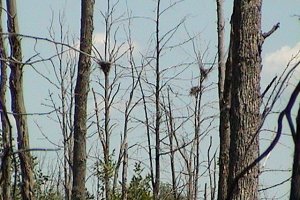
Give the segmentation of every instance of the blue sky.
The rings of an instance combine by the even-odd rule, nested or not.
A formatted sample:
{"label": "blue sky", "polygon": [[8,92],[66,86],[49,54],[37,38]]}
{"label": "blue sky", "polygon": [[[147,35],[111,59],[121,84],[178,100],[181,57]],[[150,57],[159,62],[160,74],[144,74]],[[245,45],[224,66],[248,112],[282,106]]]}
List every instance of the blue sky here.
{"label": "blue sky", "polygon": [[[44,37],[48,37],[48,31],[53,13],[54,19],[54,25],[57,25],[58,16],[59,12],[64,13],[65,25],[65,30],[69,30],[73,37],[78,37],[80,22],[80,0],[53,0],[49,1],[29,0],[25,1],[18,1],[20,28],[21,32],[25,34],[34,35]],[[290,49],[299,48],[300,22],[297,17],[292,17],[299,12],[299,0],[293,0],[284,1],[278,0],[265,0],[263,2],[262,31],[268,31],[275,23],[280,22],[280,29],[265,41],[263,48],[263,57],[269,62],[268,56],[272,58],[272,54],[277,52],[284,48],[280,53],[281,55],[286,52],[285,61],[290,53]],[[207,1],[189,0],[185,0],[176,6],[162,17],[162,27],[169,28],[179,22],[182,18],[187,16],[186,24],[187,28],[190,33],[200,33],[201,37],[202,49],[208,43],[212,53],[216,51],[216,23],[215,2],[212,0]],[[133,21],[134,26],[132,32],[134,38],[140,47],[148,45],[143,42],[148,40],[150,33],[153,32],[154,24],[148,20],[139,18]],[[148,0],[143,0],[139,1],[127,1],[129,9],[132,10],[133,16],[142,17],[147,17],[154,18],[154,13],[155,5],[154,1]],[[100,12],[106,5],[101,1],[97,0],[95,10],[95,33],[103,33],[103,20],[101,19]],[[225,1],[226,8],[225,15],[227,25],[227,34],[229,29],[229,22],[231,13],[232,1]],[[121,1],[121,5],[117,7],[117,12],[121,13],[125,12],[126,1]],[[266,68],[271,68],[274,73],[273,66],[266,66]],[[276,62],[282,64],[278,57]],[[181,36],[185,38],[184,31]]]}
{"label": "blue sky", "polygon": [[[264,0],[263,5],[262,28],[264,32],[268,31],[278,22],[280,22],[280,28],[271,36],[266,40],[263,49],[263,61],[262,86],[266,85],[272,78],[276,74],[280,73],[290,58],[300,50],[300,20],[292,15],[300,14],[300,0]],[[22,34],[48,38],[49,36],[48,30],[53,19],[53,29],[59,31],[58,20],[59,13],[62,13],[64,21],[64,30],[68,32],[77,41],[79,37],[80,21],[80,0],[17,0],[18,6],[20,29]],[[171,9],[162,16],[161,29],[162,32],[166,31],[173,27],[186,17],[185,25],[187,29],[181,28],[175,36],[173,43],[187,38],[187,32],[192,35],[199,34],[198,45],[202,52],[208,49],[207,59],[211,61],[216,52],[216,40],[217,36],[216,27],[216,14],[215,1],[211,0],[206,1],[192,0],[185,0],[180,3]],[[116,8],[116,16],[120,15],[126,11],[126,3],[135,18],[132,22],[132,35],[136,48],[139,52],[144,53],[151,44],[150,39],[153,35],[155,24],[147,18],[154,18],[155,14],[155,1],[151,0],[121,0],[119,5]],[[47,109],[41,105],[48,93],[49,85],[29,67],[25,74],[25,99],[28,112],[35,112],[46,111]],[[103,39],[104,27],[100,12],[106,8],[105,1],[96,0],[94,21],[95,27],[94,33],[97,48],[104,47],[101,43]],[[32,146],[37,147],[41,145],[50,145],[45,143],[34,124],[32,118],[31,125],[32,132],[31,139]],[[25,59],[33,55],[34,40],[23,39],[23,43]],[[173,62],[178,62],[185,59],[188,55],[182,55],[183,50],[170,55],[169,59],[164,60],[164,65],[169,65]],[[225,12],[227,36],[228,38],[229,22],[232,8],[232,1],[225,0]],[[269,161],[278,159],[289,156],[284,167],[290,165],[291,148],[285,151],[277,150],[278,156],[273,156]],[[43,43],[39,48],[43,55],[52,55],[53,47],[47,43]],[[51,128],[47,127],[48,121],[39,120],[46,132],[52,132]],[[168,0],[163,0],[163,7],[174,1]],[[120,30],[119,40],[125,40],[125,37]],[[292,141],[288,140],[283,140],[283,144],[288,145]],[[285,102],[284,100],[280,102],[278,109],[283,106]],[[43,64],[40,64],[39,69],[45,70]],[[271,120],[268,123],[272,126],[276,122]],[[54,140],[57,135],[53,132],[52,139]]]}

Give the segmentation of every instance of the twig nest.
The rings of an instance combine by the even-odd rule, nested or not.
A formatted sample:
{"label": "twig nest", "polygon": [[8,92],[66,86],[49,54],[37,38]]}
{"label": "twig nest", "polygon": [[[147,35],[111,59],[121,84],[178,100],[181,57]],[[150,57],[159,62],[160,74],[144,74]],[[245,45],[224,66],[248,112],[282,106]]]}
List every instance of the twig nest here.
{"label": "twig nest", "polygon": [[99,66],[100,64],[100,69],[105,73],[103,74],[108,74],[111,68],[112,64],[111,62],[102,61],[98,61]]}
{"label": "twig nest", "polygon": [[190,89],[190,94],[189,92],[190,96],[197,96],[201,91],[202,90],[200,86],[195,86]]}

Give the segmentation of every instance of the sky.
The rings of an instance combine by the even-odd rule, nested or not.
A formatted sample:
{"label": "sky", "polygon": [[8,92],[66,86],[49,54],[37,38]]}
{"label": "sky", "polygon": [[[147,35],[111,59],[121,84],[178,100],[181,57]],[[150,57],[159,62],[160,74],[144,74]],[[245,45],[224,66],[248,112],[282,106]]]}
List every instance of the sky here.
{"label": "sky", "polygon": [[[269,72],[277,72],[290,58],[291,54],[295,54],[299,48],[300,21],[295,16],[299,11],[299,0],[289,0],[284,2],[280,0],[264,0],[262,8],[262,31],[266,32],[272,28],[277,22],[280,22],[280,28],[269,38],[264,42],[263,51],[264,64],[263,73],[270,75]],[[26,1],[18,1],[20,28],[21,32],[25,34],[46,37],[48,36],[48,29],[52,20],[52,16],[54,17],[53,24],[57,27],[57,23],[59,13],[63,13],[65,22],[65,30],[68,30],[74,37],[78,37],[80,25],[80,0],[56,0],[48,1],[28,0]],[[209,43],[211,51],[215,51],[216,45],[216,25],[215,2],[212,0],[207,1],[185,0],[176,6],[162,17],[162,26],[167,28],[179,22],[183,17],[187,17],[186,23],[187,29],[190,33],[200,33],[202,47]],[[121,1],[119,8],[117,8],[117,12],[124,13],[125,8],[127,2],[129,9],[131,9],[134,16],[154,18],[155,5],[154,1],[148,0],[141,1]],[[141,47],[145,45],[144,41],[148,41],[149,35],[144,32],[150,33],[154,27],[154,23],[146,19],[138,18],[132,22],[134,27],[132,32],[136,43]],[[102,1],[97,0],[95,8],[95,36],[103,34],[103,22],[100,15],[101,7]],[[232,8],[232,1],[226,0],[225,14],[227,29],[227,36],[228,38],[229,22]],[[184,38],[184,32],[179,36]]]}
{"label": "sky", "polygon": [[[280,28],[265,41],[262,54],[263,59],[262,80],[262,89],[272,80],[275,75],[280,74],[290,59],[300,51],[300,19],[294,15],[300,15],[300,0],[264,0],[262,10],[262,32],[268,32],[276,23],[280,22]],[[75,41],[78,41],[80,28],[80,0],[17,0],[19,20],[20,33],[27,35],[49,38],[49,28],[52,26],[58,38],[59,32],[59,15],[63,20],[63,28]],[[184,27],[181,27],[170,42],[175,44],[176,42],[185,40],[188,34],[193,35],[198,35],[197,45],[201,52],[206,52],[206,56],[209,61],[213,60],[217,50],[216,13],[216,8],[215,1],[211,0],[184,0],[161,16],[161,33],[165,32],[176,25],[185,17]],[[137,56],[146,52],[149,47],[153,44],[150,38],[153,37],[155,25],[152,20],[155,15],[155,0],[121,0],[118,6],[116,6],[116,16],[124,14],[128,8],[133,18],[131,26],[132,36]],[[33,70],[29,66],[26,72],[24,81],[25,87],[25,99],[28,113],[42,112],[46,112],[48,109],[40,104],[45,103],[45,99],[48,95],[51,88],[48,83]],[[96,0],[94,22],[95,27],[94,34],[95,46],[99,48],[101,53],[103,47],[104,29],[104,22],[101,14],[106,8],[107,4],[102,0]],[[282,139],[282,146],[275,151],[275,156],[271,156],[267,163],[279,162],[278,167],[285,168],[291,164],[291,152],[292,144],[289,137]],[[46,125],[50,122],[45,119],[40,121],[41,116],[31,117],[31,145],[34,147],[46,146],[50,145],[43,138],[35,124],[36,119],[46,133],[53,132],[53,128]],[[178,51],[172,52],[163,60],[163,64],[168,65],[188,59],[191,50],[186,47]],[[225,0],[225,11],[227,46],[229,41],[230,18],[232,9],[232,0]],[[35,41],[28,39],[23,39],[24,61],[34,54]],[[48,56],[53,54],[53,47],[46,42],[37,45],[39,50],[43,56]],[[35,67],[46,73],[50,68],[42,64]],[[125,41],[126,37],[121,30],[117,38],[120,41]],[[282,108],[285,104],[287,99],[283,98],[278,105],[278,109]],[[276,116],[267,122],[270,127],[274,127]],[[162,0],[162,7],[169,5],[172,0]],[[297,79],[297,73],[300,78],[300,69],[292,79],[293,84]],[[49,136],[54,141],[58,136],[56,132]],[[274,181],[279,181],[283,179],[281,175],[277,176],[281,178],[272,177]],[[275,190],[270,190],[269,195],[275,195]],[[125,25],[120,29],[126,29]],[[273,138],[269,134],[267,138]],[[286,91],[291,92],[291,88]],[[281,164],[281,159],[285,159]],[[285,192],[281,191],[279,195]],[[268,185],[267,181],[263,180]],[[287,185],[284,190],[288,188]]]}

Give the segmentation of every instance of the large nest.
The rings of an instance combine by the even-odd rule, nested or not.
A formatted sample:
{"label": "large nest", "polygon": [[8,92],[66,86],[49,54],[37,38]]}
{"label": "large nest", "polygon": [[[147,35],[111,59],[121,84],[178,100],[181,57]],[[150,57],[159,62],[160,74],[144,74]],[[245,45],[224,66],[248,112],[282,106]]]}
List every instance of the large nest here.
{"label": "large nest", "polygon": [[111,62],[102,61],[98,61],[99,66],[100,64],[100,69],[105,73],[103,74],[108,74],[111,68],[112,64]]}

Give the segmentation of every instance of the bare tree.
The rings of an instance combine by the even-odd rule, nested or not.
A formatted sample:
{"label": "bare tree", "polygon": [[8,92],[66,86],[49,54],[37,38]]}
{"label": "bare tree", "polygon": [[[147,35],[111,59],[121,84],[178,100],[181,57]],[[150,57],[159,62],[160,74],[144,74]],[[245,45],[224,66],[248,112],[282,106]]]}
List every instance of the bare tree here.
{"label": "bare tree", "polygon": [[[0,178],[2,181],[0,182],[1,186],[0,193],[2,194],[2,198],[3,200],[7,200],[11,199],[10,191],[11,189],[11,155],[10,155],[12,150],[11,143],[11,131],[10,122],[9,122],[7,117],[7,113],[3,111],[6,110],[6,101],[7,79],[7,61],[6,63],[7,58],[5,46],[3,37],[1,35],[0,40],[0,65],[1,69],[0,74],[0,105],[2,132],[2,144],[4,155],[2,158],[1,163],[1,172]],[[0,32],[3,32],[2,23],[2,9],[0,11]],[[0,2],[0,8],[2,8],[2,4],[2,0]]]}
{"label": "bare tree", "polygon": [[[65,199],[70,200],[72,193],[72,182],[73,174],[72,176],[73,148],[73,124],[74,95],[73,97],[74,92],[75,74],[77,55],[74,51],[70,50],[63,45],[59,44],[54,44],[57,56],[50,62],[52,66],[53,72],[55,75],[56,80],[52,80],[48,79],[43,74],[42,76],[48,80],[49,83],[58,89],[58,99],[56,99],[52,91],[49,95],[48,100],[50,104],[45,106],[49,107],[55,111],[55,116],[59,125],[63,139],[63,156],[61,160],[63,171],[63,182],[59,183],[59,185],[62,184],[64,188]],[[61,43],[70,43],[69,38],[64,29],[65,25],[63,21],[62,14],[60,14],[59,17],[60,35],[57,36]],[[53,28],[50,28],[49,32],[50,36],[53,41],[57,40],[55,32]],[[59,148],[61,146],[57,144]],[[54,143],[50,141],[52,144]]]}
{"label": "bare tree", "polygon": [[[175,1],[168,4],[162,4],[166,2],[156,1],[155,26],[154,48],[153,55],[145,56],[146,63],[145,65],[149,66],[154,74],[153,78],[143,77],[142,79],[147,84],[140,84],[140,87],[143,100],[145,119],[144,123],[146,128],[148,149],[150,174],[153,191],[153,199],[160,199],[160,184],[161,162],[162,156],[166,155],[170,156],[170,164],[172,179],[172,196],[175,200],[180,198],[180,190],[184,190],[188,199],[196,199],[199,191],[198,186],[200,174],[200,144],[201,136],[200,127],[203,121],[200,116],[201,110],[201,98],[204,87],[203,82],[212,68],[206,69],[203,64],[199,52],[195,52],[197,57],[195,62],[200,72],[197,78],[197,86],[192,88],[192,97],[194,101],[193,108],[190,108],[190,105],[186,105],[191,113],[186,116],[178,117],[183,120],[177,125],[177,112],[173,113],[172,100],[176,99],[180,101],[177,97],[177,92],[173,91],[172,81],[180,78],[178,74],[173,77],[164,77],[167,72],[173,73],[178,68],[183,71],[185,71],[184,65],[190,66],[192,64],[187,63],[175,65],[168,68],[161,65],[161,58],[167,50],[175,48],[193,40],[194,37],[190,37],[186,40],[175,45],[169,44],[178,29],[184,23],[184,19],[176,25],[166,32],[161,31],[161,26],[160,22],[164,13],[182,1]],[[185,171],[181,171],[180,175],[186,179],[185,182],[182,180],[177,181],[177,176],[175,171],[176,165],[176,152],[179,152],[183,167]],[[192,128],[187,125],[189,120],[193,121],[192,127],[194,130],[190,138],[190,132],[186,132],[182,135],[177,133],[177,130],[183,127],[187,127]],[[170,93],[174,93],[175,97],[170,97]],[[165,137],[160,133],[167,132]],[[164,140],[167,138],[169,139],[169,144]],[[168,150],[164,151],[165,145]],[[153,104],[154,109],[151,106],[151,101]],[[146,91],[149,89],[151,92]]]}
{"label": "bare tree", "polygon": [[177,137],[175,136],[174,123],[174,118],[172,112],[171,100],[170,93],[170,86],[167,90],[167,103],[164,103],[164,108],[166,121],[168,133],[169,142],[170,154],[170,165],[172,184],[172,195],[174,199],[175,200],[177,199],[177,184],[176,175],[175,156],[175,144],[174,137]]}
{"label": "bare tree", "polygon": [[127,175],[128,169],[128,143],[125,143],[123,153],[123,157],[122,174],[122,190],[121,199],[123,200],[127,200],[128,196],[127,179],[128,173]]}
{"label": "bare tree", "polygon": [[160,9],[161,5],[160,4],[160,0],[157,1],[156,12],[156,32],[155,30],[156,36],[156,52],[155,59],[156,57],[155,68],[156,77],[155,88],[155,140],[155,176],[153,188],[153,198],[154,200],[159,199],[160,179],[160,127],[161,119],[160,98],[160,93],[161,89],[160,82],[160,55],[161,51],[160,36],[160,17],[161,13]]}
{"label": "bare tree", "polygon": [[101,62],[99,64],[104,74],[105,83],[104,84],[104,116],[104,140],[105,142],[103,147],[104,165],[104,171],[103,169],[104,177],[105,199],[110,200],[111,198],[110,186],[111,166],[110,144],[110,142],[111,128],[109,123],[110,121],[110,110],[111,106],[110,97],[110,90],[109,75],[112,65],[110,62]]}
{"label": "bare tree", "polygon": [[[96,123],[98,136],[101,144],[103,154],[97,157],[96,166],[98,187],[97,185],[97,198],[114,199],[119,195],[119,182],[122,188],[121,193],[122,199],[127,199],[127,193],[128,147],[127,139],[130,128],[130,121],[132,112],[139,102],[139,98],[135,99],[134,92],[138,85],[140,73],[135,64],[133,57],[133,53],[134,45],[131,37],[130,22],[131,16],[124,18],[122,14],[116,18],[115,14],[119,1],[106,0],[107,5],[105,11],[101,12],[105,25],[105,37],[103,47],[103,52],[95,47],[95,53],[102,59],[97,63],[103,77],[96,74],[96,82],[101,90],[96,92],[96,88],[92,88],[94,97]],[[111,137],[116,134],[114,130],[117,124],[114,123],[115,117],[112,111],[119,111],[124,118],[124,122],[118,125],[123,126],[120,138],[120,143],[118,147],[116,142],[111,143]],[[128,32],[125,32],[127,38],[127,42],[117,41],[118,31],[121,26],[116,22],[123,20],[128,23]],[[119,177],[121,165],[122,165],[122,182],[120,182]],[[124,107],[120,108],[116,104],[123,104],[124,100]],[[117,156],[115,154],[115,148],[119,148]],[[100,104],[97,102],[98,96],[101,98]],[[99,108],[102,102],[104,105],[103,109]],[[127,91],[120,96],[121,90]],[[103,121],[99,114],[102,111]],[[127,60],[123,59],[127,55]],[[126,64],[121,64],[124,60]]]}
{"label": "bare tree", "polygon": [[86,161],[87,157],[86,152],[86,138],[87,128],[86,124],[87,120],[87,98],[89,90],[89,80],[91,68],[91,60],[90,56],[92,48],[93,21],[94,0],[81,0],[81,20],[80,43],[80,50],[81,52],[79,56],[77,78],[75,89],[75,101],[74,124],[74,133],[73,166],[73,178],[72,199],[76,200],[82,199],[80,200],[86,199],[85,181],[86,173]]}
{"label": "bare tree", "polygon": [[34,199],[34,193],[33,165],[33,161],[30,152],[28,151],[29,147],[29,137],[26,112],[24,101],[23,90],[23,72],[24,64],[22,64],[22,56],[21,39],[17,34],[19,33],[18,24],[16,4],[16,0],[6,0],[7,8],[8,27],[9,37],[9,41],[11,49],[10,61],[9,65],[11,70],[10,77],[11,106],[13,111],[17,129],[18,137],[17,142],[19,151],[19,155],[22,178],[22,183],[21,187],[22,195],[22,199],[26,200],[30,200]]}
{"label": "bare tree", "polygon": [[[5,91],[5,65],[18,66],[30,65],[34,68],[36,62],[50,62],[57,82],[51,82],[52,77],[47,80],[59,90],[57,97],[49,92],[50,106],[53,110],[50,117],[54,115],[63,136],[63,144],[54,144],[64,149],[63,159],[59,156],[58,164],[59,168],[56,184],[57,191],[64,193],[65,199],[87,199],[91,188],[85,188],[85,182],[97,180],[97,199],[130,199],[135,191],[127,180],[134,153],[145,150],[149,156],[144,163],[139,157],[139,163],[149,169],[150,177],[139,174],[147,198],[180,200],[185,199],[194,200],[204,196],[204,199],[216,199],[216,154],[212,153],[216,143],[213,139],[218,136],[207,137],[212,129],[216,130],[215,123],[216,115],[215,102],[208,101],[205,105],[204,91],[216,89],[214,83],[209,82],[208,74],[215,65],[214,61],[209,68],[196,48],[186,48],[185,44],[194,38],[178,42],[178,38],[174,36],[185,19],[167,31],[162,18],[171,7],[184,0],[166,1],[155,0],[154,31],[149,41],[148,52],[137,55],[141,57],[141,65],[136,65],[133,56],[133,41],[128,37],[128,47],[121,42],[123,36],[119,37],[118,30],[124,28],[124,21],[131,20],[150,19],[137,16],[132,17],[112,16],[121,0],[105,0],[108,9],[104,12],[100,11],[105,23],[104,56],[92,45],[94,0],[81,1],[82,9],[80,51],[62,39],[58,41],[50,35],[51,39],[13,33],[7,34],[11,39],[24,37],[33,39],[37,45],[39,41],[48,42],[57,49],[50,59],[29,60],[22,64],[21,58],[13,55],[8,59],[1,50],[1,96]],[[223,0],[216,0],[218,13],[218,61],[219,77],[218,86],[220,115],[219,134],[220,141],[219,172],[218,200],[248,198],[257,199],[258,171],[258,164],[262,157],[258,156],[258,135],[266,114],[260,116],[259,109],[264,94],[259,95],[259,79],[261,56],[261,47],[265,35],[260,33],[260,4],[258,0],[248,1],[244,0],[240,1],[235,0],[229,54],[226,65],[225,64]],[[79,55],[76,90],[69,76],[75,79],[76,72],[64,60],[65,52],[76,50]],[[90,84],[98,84],[93,89],[95,112],[88,113],[88,96]],[[95,75],[96,81],[89,77],[92,72],[91,59],[96,61],[103,73]],[[2,160],[1,177],[3,181],[10,168],[5,165],[8,153],[0,156]],[[4,127],[9,117],[2,115],[3,136],[10,137],[6,141],[11,141],[10,130]],[[177,54],[177,47],[184,52],[180,57],[168,61],[168,55]],[[10,153],[13,155],[31,152],[30,146]],[[17,113],[14,109],[12,114],[23,119],[29,114],[24,111]],[[131,141],[130,131],[142,134],[141,138]],[[1,97],[1,115],[5,113],[5,97]],[[93,168],[88,168],[88,158],[96,158],[97,162],[92,164]],[[172,184],[164,183],[164,174],[170,175]],[[144,120],[139,111],[135,112],[135,107],[144,109]],[[196,53],[196,59],[190,62],[189,55]],[[120,132],[119,143],[115,142],[117,132]],[[137,96],[135,91],[138,86],[141,91]],[[130,55],[124,63],[123,55]],[[145,131],[135,131],[141,127],[145,127]],[[3,191],[8,189],[1,181]],[[148,187],[151,180],[153,192]],[[9,143],[4,149],[13,148]],[[207,108],[213,110],[213,114],[207,112]],[[143,141],[142,137],[145,132],[147,138]],[[92,153],[95,149],[97,156],[93,157]],[[18,51],[15,44],[12,49]],[[183,59],[179,65],[177,59]],[[229,166],[229,149],[231,162]],[[230,149],[230,138],[233,142]],[[248,13],[256,13],[255,17]],[[142,47],[137,50],[143,52]],[[163,165],[170,165],[166,169]],[[41,192],[36,197],[41,197]],[[77,64],[72,63],[73,68]],[[5,46],[0,44],[0,48]]]}
{"label": "bare tree", "polygon": [[233,13],[231,19],[231,25],[230,46],[226,69],[230,75],[226,77],[224,90],[229,89],[227,84],[231,85],[230,91],[231,95],[230,110],[230,153],[228,188],[227,199],[258,199],[258,178],[259,168],[257,165],[254,167],[238,180],[235,180],[239,173],[258,157],[259,153],[259,139],[257,134],[260,124],[260,106],[261,102],[260,95],[260,82],[261,60],[261,50],[263,39],[261,32],[261,0],[245,1],[234,0],[234,4]]}
{"label": "bare tree", "polygon": [[133,54],[134,52],[134,47],[133,42],[131,36],[131,31],[129,26],[128,33],[129,31],[127,41],[129,48],[128,53],[128,57],[130,65],[131,84],[128,89],[129,93],[129,95],[128,99],[125,104],[124,119],[124,124],[122,140],[121,141],[119,155],[117,160],[114,175],[113,193],[115,190],[116,186],[118,171],[122,161],[122,180],[121,187],[122,185],[121,195],[121,199],[123,200],[127,200],[128,196],[127,180],[128,172],[128,136],[130,128],[130,120],[131,114],[140,102],[141,98],[135,99],[134,96],[136,90],[138,86],[142,71],[141,69],[140,73],[137,69],[137,65],[136,67]]}
{"label": "bare tree", "polygon": [[[293,137],[295,146],[294,149],[293,169],[292,174],[291,187],[290,196],[290,200],[295,200],[300,199],[300,191],[298,185],[299,187],[300,181],[300,107],[299,107],[297,116],[296,121],[296,130],[294,130],[291,119],[287,119],[289,120],[290,127],[292,130]],[[300,92],[300,80],[294,91],[290,99],[289,107],[286,107],[290,110],[287,110],[287,114],[290,114],[290,111],[296,99]]]}
{"label": "bare tree", "polygon": [[[159,199],[160,181],[160,175],[161,171],[160,166],[160,157],[161,145],[160,147],[161,139],[160,131],[162,113],[161,115],[161,100],[160,94],[162,89],[161,82],[161,74],[160,59],[162,48],[162,37],[160,31],[160,24],[161,10],[161,2],[162,1],[158,0],[156,4],[155,20],[155,48],[153,57],[154,59],[147,60],[145,65],[149,64],[150,62],[154,62],[155,83],[151,84],[154,88],[154,99],[155,109],[154,124],[152,127],[150,124],[148,107],[147,98],[141,81],[139,81],[139,85],[143,101],[143,107],[145,115],[145,121],[144,123],[146,127],[147,139],[149,160],[150,164],[150,171],[151,181],[153,189],[153,199]],[[153,130],[154,134],[155,145],[154,146],[155,150],[154,152],[154,156],[152,155],[151,140],[151,130]],[[149,83],[146,76],[146,81],[149,85]],[[153,163],[153,158],[155,162]]]}
{"label": "bare tree", "polygon": [[[224,0],[216,0],[217,8],[217,20],[218,42],[218,75],[219,81],[218,79],[219,107],[220,111],[219,134],[220,141],[219,158],[219,171],[218,194],[218,200],[225,200],[227,195],[227,183],[229,171],[228,172],[229,164],[229,158],[230,136],[229,109],[230,103],[230,93],[229,95],[230,88],[229,81],[227,81],[226,90],[224,90],[226,66],[225,63],[225,43],[224,45],[225,37],[225,30],[224,7]],[[228,68],[227,75],[230,76],[230,71]],[[230,77],[227,77],[228,80]]]}

